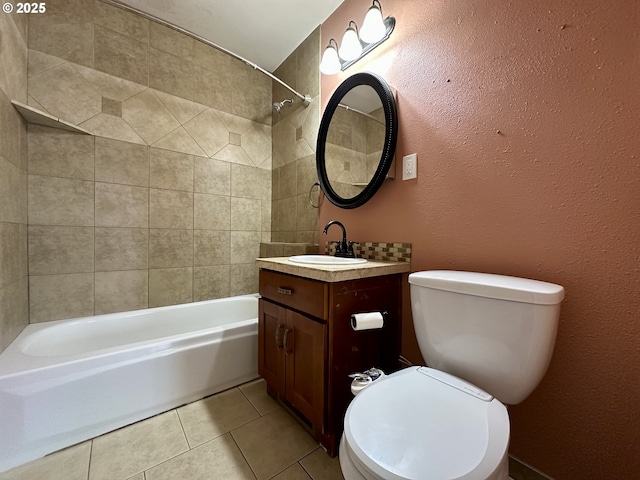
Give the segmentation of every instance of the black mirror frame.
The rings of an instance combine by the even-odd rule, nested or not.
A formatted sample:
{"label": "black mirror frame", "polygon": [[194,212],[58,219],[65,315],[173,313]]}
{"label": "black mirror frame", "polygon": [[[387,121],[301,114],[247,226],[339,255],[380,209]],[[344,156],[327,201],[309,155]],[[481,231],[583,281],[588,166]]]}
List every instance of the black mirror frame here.
{"label": "black mirror frame", "polygon": [[[384,79],[374,73],[366,72],[360,72],[349,77],[340,84],[332,95],[326,107],[322,117],[319,129],[316,152],[316,168],[320,186],[325,196],[335,205],[341,208],[348,209],[356,208],[369,201],[382,185],[393,161],[397,142],[398,126],[397,110],[394,93]],[[338,195],[332,187],[327,176],[325,157],[325,144],[332,117],[343,97],[353,88],[360,85],[369,85],[376,91],[382,103],[385,120],[385,139],[381,157],[378,167],[372,178],[362,192],[351,198],[345,199]]]}

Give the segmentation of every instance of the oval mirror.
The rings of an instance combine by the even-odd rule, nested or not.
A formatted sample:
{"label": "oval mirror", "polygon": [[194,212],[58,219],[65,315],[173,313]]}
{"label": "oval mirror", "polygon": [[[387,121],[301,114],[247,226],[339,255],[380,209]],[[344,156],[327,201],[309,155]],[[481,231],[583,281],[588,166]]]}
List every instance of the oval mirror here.
{"label": "oval mirror", "polygon": [[386,178],[394,156],[397,139],[397,116],[395,96],[388,84],[375,73],[361,72],[349,77],[340,84],[329,100],[320,123],[316,153],[316,165],[320,187],[327,198],[338,207],[348,209],[359,207],[372,198]]}

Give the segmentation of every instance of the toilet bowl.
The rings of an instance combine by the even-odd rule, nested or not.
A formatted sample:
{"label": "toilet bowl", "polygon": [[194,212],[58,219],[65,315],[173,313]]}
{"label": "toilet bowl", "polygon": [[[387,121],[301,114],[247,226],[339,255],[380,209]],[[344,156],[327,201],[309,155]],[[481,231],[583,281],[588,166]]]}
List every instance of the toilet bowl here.
{"label": "toilet bowl", "polygon": [[559,315],[559,305],[564,297],[564,287],[540,281],[490,274],[450,271],[415,272],[409,276],[414,327],[422,355],[430,367],[410,367],[392,374],[368,387],[352,400],[345,415],[344,430],[339,449],[340,463],[345,480],[508,480],[509,418],[505,404],[518,404],[527,397],[544,376],[552,355]]}
{"label": "toilet bowl", "polygon": [[496,399],[480,389],[447,373],[425,367],[411,367],[395,373],[367,388],[352,401],[345,416],[344,431],[340,446],[340,463],[346,480],[464,479],[503,480],[508,478],[509,419],[505,406]]}

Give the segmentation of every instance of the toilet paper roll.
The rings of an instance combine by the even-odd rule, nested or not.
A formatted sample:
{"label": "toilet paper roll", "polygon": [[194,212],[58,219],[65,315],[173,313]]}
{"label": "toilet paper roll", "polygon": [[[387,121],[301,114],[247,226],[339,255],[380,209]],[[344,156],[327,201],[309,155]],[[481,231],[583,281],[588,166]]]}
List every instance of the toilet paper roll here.
{"label": "toilet paper roll", "polygon": [[382,312],[369,312],[356,314],[351,315],[351,326],[354,331],[368,330],[373,329],[379,329],[383,327],[384,322],[384,318]]}

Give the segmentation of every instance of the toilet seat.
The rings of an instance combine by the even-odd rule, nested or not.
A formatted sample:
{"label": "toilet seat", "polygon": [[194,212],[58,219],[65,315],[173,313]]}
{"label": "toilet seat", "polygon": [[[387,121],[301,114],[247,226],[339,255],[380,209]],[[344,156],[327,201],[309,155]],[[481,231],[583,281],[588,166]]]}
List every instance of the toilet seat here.
{"label": "toilet seat", "polygon": [[500,402],[476,387],[448,374],[424,367],[411,367],[388,376],[362,391],[351,403],[345,416],[344,433],[345,448],[355,466],[366,478],[392,480],[436,478],[440,480],[457,479],[483,479],[496,478],[497,473],[505,463],[509,440],[509,422],[507,410]]}

